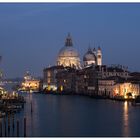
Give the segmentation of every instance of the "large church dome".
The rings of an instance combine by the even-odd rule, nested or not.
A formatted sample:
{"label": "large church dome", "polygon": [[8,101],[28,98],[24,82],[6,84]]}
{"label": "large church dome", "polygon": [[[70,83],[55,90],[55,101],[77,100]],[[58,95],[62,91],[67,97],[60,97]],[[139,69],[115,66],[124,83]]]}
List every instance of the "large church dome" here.
{"label": "large church dome", "polygon": [[63,47],[59,52],[59,57],[79,57],[79,55],[76,49],[72,47]]}
{"label": "large church dome", "polygon": [[68,38],[67,36],[65,43],[65,46],[59,51],[57,61],[57,65],[63,65],[64,67],[68,66],[73,67],[80,68],[80,60],[79,55],[77,51],[73,46],[72,40],[70,34],[68,34]]}

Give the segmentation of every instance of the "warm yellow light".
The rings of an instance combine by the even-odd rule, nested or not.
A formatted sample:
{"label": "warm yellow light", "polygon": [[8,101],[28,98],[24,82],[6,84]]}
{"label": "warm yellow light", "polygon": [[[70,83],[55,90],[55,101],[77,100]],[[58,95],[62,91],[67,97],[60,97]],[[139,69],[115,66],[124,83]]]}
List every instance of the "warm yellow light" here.
{"label": "warm yellow light", "polygon": [[132,98],[135,99],[135,94],[132,94]]}
{"label": "warm yellow light", "polygon": [[127,99],[128,98],[125,94],[124,98]]}
{"label": "warm yellow light", "polygon": [[118,94],[119,93],[118,89],[115,89],[115,93]]}
{"label": "warm yellow light", "polygon": [[63,91],[63,86],[61,84],[60,89],[60,91]]}
{"label": "warm yellow light", "polygon": [[13,96],[15,96],[15,92],[13,90]]}
{"label": "warm yellow light", "polygon": [[39,86],[39,81],[37,80],[29,80],[22,83],[22,89],[25,90],[38,90]]}
{"label": "warm yellow light", "polygon": [[33,91],[31,90],[28,92],[33,93]]}
{"label": "warm yellow light", "polygon": [[48,89],[49,92],[51,89],[49,84],[47,89]]}

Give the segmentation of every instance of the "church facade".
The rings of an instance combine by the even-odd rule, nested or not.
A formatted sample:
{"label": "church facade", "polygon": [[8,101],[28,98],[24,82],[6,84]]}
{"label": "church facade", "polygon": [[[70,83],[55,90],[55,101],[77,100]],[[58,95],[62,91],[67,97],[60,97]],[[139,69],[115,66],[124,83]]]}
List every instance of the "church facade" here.
{"label": "church facade", "polygon": [[[43,82],[44,80],[43,88],[45,88],[49,90],[53,90],[54,91],[58,89],[58,80],[56,78],[56,74],[59,77],[58,73],[62,73],[67,69],[71,68],[77,70],[81,70],[92,65],[97,66],[101,66],[102,64],[102,54],[101,49],[99,46],[96,52],[95,48],[92,50],[90,47],[83,57],[83,62],[81,62],[79,53],[78,52],[74,46],[71,35],[69,34],[68,34],[65,40],[65,44],[64,45],[60,50],[58,53],[58,54],[56,62],[57,65],[50,67],[44,69],[43,71],[44,77]],[[63,82],[62,80],[61,82]],[[59,87],[61,87],[60,85]],[[60,81],[60,78],[59,79]]]}

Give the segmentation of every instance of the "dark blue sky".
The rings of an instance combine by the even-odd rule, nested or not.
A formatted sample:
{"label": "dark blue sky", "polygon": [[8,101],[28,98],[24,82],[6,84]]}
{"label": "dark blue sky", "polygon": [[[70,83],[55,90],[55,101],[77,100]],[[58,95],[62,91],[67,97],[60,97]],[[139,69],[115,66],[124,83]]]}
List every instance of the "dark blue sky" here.
{"label": "dark blue sky", "polygon": [[103,53],[103,64],[120,64],[128,66],[131,71],[140,71],[140,62],[139,64],[140,56],[140,4],[107,4],[96,3],[88,4],[84,3],[74,4],[70,3],[64,4],[55,4],[57,3],[49,4],[26,4],[22,3],[18,4],[6,4],[0,3],[0,54],[3,58],[0,67],[4,72],[4,76],[12,78],[13,77],[22,77],[27,69],[35,76],[42,76],[42,72],[44,67],[48,66],[49,64],[54,65],[56,60],[57,55],[60,48],[64,46],[64,42],[68,32],[70,32],[73,39],[74,47],[79,51],[81,58],[86,51],[90,42],[91,47],[96,47],[99,45],[101,46]]}

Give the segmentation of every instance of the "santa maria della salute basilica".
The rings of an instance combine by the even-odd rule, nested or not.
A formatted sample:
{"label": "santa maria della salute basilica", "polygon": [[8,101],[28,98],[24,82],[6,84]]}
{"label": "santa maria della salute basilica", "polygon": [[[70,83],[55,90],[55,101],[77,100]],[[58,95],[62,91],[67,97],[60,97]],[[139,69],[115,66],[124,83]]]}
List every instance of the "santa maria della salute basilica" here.
{"label": "santa maria della salute basilica", "polygon": [[[79,75],[75,75],[76,73],[78,74],[82,71],[86,71],[84,70],[91,67],[97,68],[95,67],[101,67],[102,65],[102,54],[100,46],[99,48],[98,46],[97,51],[95,48],[91,48],[89,47],[85,53],[82,60],[80,60],[80,56],[79,53],[74,46],[71,35],[69,34],[68,34],[65,40],[64,46],[59,50],[56,60],[56,65],[50,66],[44,69],[43,72],[43,89],[52,90],[59,90],[57,89],[65,90],[66,83],[72,78],[68,77],[71,76],[71,71],[74,71],[73,75],[74,73],[75,76],[71,79],[73,80]],[[66,75],[63,75],[64,74]]]}
{"label": "santa maria della salute basilica", "polygon": [[79,54],[77,50],[75,48],[73,44],[72,38],[71,37],[69,33],[68,35],[65,42],[65,46],[62,48],[60,50],[58,54],[57,63],[58,66],[70,67],[78,69],[82,68],[84,65],[84,67],[92,65],[102,65],[102,54],[101,49],[99,46],[97,52],[95,48],[93,49],[92,49],[89,47],[87,52],[86,53],[83,58],[83,64],[81,63]]}
{"label": "santa maria della salute basilica", "polygon": [[72,38],[70,34],[67,35],[65,42],[64,47],[62,47],[58,53],[58,55],[56,61],[56,65],[47,67],[43,71],[43,81],[42,88],[43,86],[43,91],[47,92],[50,91],[55,91],[55,93],[72,94],[81,94],[93,96],[100,96],[112,98],[120,96],[124,98],[129,98],[128,93],[132,93],[130,98],[136,98],[134,97],[140,94],[140,88],[139,83],[134,83],[137,76],[133,73],[129,72],[125,66],[119,65],[108,65],[102,64],[102,52],[100,47],[96,48],[91,48],[89,47],[83,56],[82,60],[80,60],[80,56],[73,43]]}

